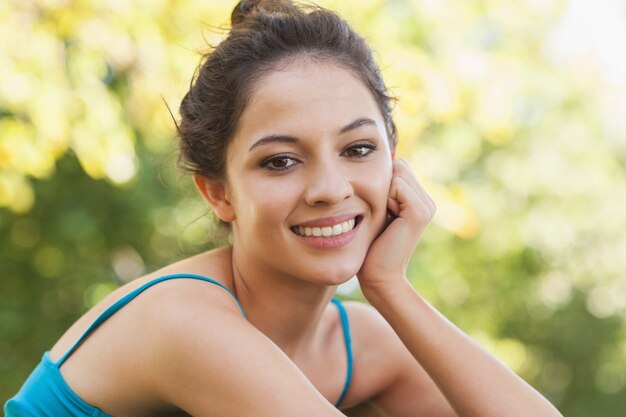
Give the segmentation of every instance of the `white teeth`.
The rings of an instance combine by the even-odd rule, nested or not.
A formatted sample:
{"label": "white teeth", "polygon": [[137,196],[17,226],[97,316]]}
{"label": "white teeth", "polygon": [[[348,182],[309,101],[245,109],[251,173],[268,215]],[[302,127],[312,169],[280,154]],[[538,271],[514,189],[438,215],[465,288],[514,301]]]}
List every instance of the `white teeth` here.
{"label": "white teeth", "polygon": [[332,226],[318,227],[307,227],[299,226],[292,228],[296,233],[302,236],[326,237],[335,236],[351,231],[355,226],[355,218],[349,220]]}

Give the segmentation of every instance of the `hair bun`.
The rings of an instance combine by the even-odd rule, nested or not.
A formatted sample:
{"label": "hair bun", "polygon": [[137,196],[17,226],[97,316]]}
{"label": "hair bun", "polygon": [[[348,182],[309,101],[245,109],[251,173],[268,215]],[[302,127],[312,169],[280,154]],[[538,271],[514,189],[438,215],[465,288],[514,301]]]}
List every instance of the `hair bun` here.
{"label": "hair bun", "polygon": [[233,10],[231,16],[231,23],[233,28],[243,23],[248,15],[250,15],[253,10],[260,9],[267,12],[280,11],[292,2],[284,0],[240,0]]}

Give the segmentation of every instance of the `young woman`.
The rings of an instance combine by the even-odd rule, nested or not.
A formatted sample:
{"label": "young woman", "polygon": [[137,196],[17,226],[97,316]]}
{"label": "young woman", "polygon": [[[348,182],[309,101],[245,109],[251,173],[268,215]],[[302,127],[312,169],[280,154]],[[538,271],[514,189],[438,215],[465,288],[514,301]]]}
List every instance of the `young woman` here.
{"label": "young woman", "polygon": [[[521,416],[547,417],[561,415],[541,395],[473,342],[435,310],[409,285],[405,275],[407,263],[424,229],[435,212],[435,206],[403,161],[393,159],[396,136],[386,89],[366,44],[341,18],[322,8],[296,6],[287,1],[242,1],[233,10],[231,34],[207,57],[181,106],[182,157],[192,171],[200,193],[223,223],[232,230],[232,245],[197,255],[166,267],[119,288],[81,318],[50,348],[17,395],[5,405],[6,416],[270,416]],[[335,288],[355,275],[370,305],[333,300]]]}

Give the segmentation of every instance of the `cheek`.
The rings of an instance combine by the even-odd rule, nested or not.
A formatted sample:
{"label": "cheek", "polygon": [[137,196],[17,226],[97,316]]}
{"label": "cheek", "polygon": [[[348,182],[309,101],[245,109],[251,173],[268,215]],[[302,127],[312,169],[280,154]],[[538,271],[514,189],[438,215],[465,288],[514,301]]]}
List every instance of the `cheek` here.
{"label": "cheek", "polygon": [[393,175],[393,166],[390,160],[385,160],[377,170],[375,175],[370,175],[371,180],[372,184],[372,188],[374,188],[377,195],[382,196],[384,206],[386,207],[387,198],[389,194],[392,179]]}
{"label": "cheek", "polygon": [[390,163],[379,166],[381,167],[375,171],[377,175],[372,175],[372,171],[363,174],[360,178],[362,178],[359,187],[362,191],[364,197],[366,198],[372,209],[372,214],[376,220],[382,223],[386,219],[387,207],[387,200],[390,188],[392,175],[392,167]]}
{"label": "cheek", "polygon": [[287,217],[293,197],[296,193],[290,187],[288,183],[283,183],[279,185],[260,180],[257,178],[250,178],[249,181],[239,182],[236,187],[237,192],[233,196],[233,205],[238,223],[242,225],[245,223],[247,227],[266,228],[271,228],[275,230],[277,222],[283,223]]}

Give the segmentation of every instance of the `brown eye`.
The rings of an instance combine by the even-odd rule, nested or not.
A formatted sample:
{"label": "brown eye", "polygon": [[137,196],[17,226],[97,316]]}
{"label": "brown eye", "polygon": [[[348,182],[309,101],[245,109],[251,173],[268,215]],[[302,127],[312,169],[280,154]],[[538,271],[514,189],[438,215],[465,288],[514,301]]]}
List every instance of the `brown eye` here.
{"label": "brown eye", "polygon": [[273,157],[266,160],[261,163],[260,166],[271,171],[280,171],[288,169],[297,163],[296,159],[286,156],[276,156],[278,157]]}
{"label": "brown eye", "polygon": [[358,145],[352,146],[344,151],[345,155],[349,157],[364,157],[376,150],[376,146],[369,144],[360,144]]}

